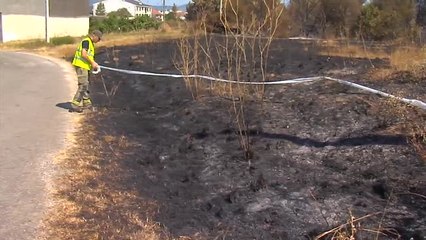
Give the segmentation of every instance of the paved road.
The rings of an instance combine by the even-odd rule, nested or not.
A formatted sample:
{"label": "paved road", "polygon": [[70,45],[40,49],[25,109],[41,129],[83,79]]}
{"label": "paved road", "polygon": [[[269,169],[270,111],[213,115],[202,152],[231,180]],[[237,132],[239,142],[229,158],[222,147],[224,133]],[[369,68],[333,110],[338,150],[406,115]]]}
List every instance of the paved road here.
{"label": "paved road", "polygon": [[65,110],[56,106],[56,104],[67,101],[70,95],[68,84],[64,79],[65,72],[55,63],[43,58],[21,53],[0,52],[0,239],[18,239],[22,240],[35,238],[38,226],[46,209],[47,199],[46,193],[47,181],[54,171],[51,163],[53,154],[61,149],[64,145],[65,138],[70,120],[70,114]]}

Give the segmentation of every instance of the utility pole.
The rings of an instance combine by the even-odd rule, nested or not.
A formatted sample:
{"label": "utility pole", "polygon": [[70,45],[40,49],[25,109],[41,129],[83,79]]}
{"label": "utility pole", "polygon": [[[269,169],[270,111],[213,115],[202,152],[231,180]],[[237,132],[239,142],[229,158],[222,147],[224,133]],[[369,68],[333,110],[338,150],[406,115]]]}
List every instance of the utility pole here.
{"label": "utility pole", "polygon": [[50,16],[49,7],[49,0],[45,0],[45,40],[48,44],[50,42],[49,31],[49,26],[48,28],[49,22],[49,14]]}
{"label": "utility pole", "polygon": [[162,12],[163,12],[162,17],[162,21],[165,21],[165,0],[163,0],[163,5],[162,9],[163,7]]}

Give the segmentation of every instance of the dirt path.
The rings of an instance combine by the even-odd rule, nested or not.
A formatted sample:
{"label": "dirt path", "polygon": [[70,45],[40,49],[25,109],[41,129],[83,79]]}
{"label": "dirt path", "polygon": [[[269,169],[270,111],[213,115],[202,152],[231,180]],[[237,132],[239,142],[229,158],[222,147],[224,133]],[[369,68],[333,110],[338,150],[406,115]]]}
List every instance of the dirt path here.
{"label": "dirt path", "polygon": [[0,187],[0,233],[1,239],[34,239],[37,234],[37,229],[49,202],[46,195],[50,177],[54,171],[52,166],[53,154],[60,150],[65,144],[65,137],[70,129],[70,115],[55,105],[70,99],[70,89],[65,77],[67,73],[56,63],[48,59],[28,54],[7,52],[0,52]]}

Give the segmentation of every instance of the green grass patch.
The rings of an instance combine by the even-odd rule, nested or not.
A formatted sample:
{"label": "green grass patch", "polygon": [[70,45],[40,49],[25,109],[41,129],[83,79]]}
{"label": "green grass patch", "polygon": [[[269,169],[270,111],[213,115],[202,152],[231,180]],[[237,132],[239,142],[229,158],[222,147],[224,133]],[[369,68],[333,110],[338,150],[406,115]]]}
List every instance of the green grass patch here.
{"label": "green grass patch", "polygon": [[70,36],[64,36],[62,37],[54,37],[50,39],[50,43],[55,46],[63,45],[68,44],[74,44],[76,42],[74,38]]}

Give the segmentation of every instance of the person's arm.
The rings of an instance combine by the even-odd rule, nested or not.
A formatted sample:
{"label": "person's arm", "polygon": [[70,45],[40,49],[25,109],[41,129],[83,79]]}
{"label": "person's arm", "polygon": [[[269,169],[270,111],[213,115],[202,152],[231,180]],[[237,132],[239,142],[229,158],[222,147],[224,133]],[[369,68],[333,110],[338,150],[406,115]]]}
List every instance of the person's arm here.
{"label": "person's arm", "polygon": [[92,69],[96,70],[99,66],[96,62],[92,60],[88,57],[87,50],[83,48],[82,51],[82,57],[85,59],[91,64],[92,68]]}
{"label": "person's arm", "polygon": [[87,61],[91,64],[92,68],[92,69],[96,70],[99,66],[97,63],[89,58],[87,52],[89,48],[89,42],[90,41],[86,40],[82,42],[82,49],[81,56]]}

